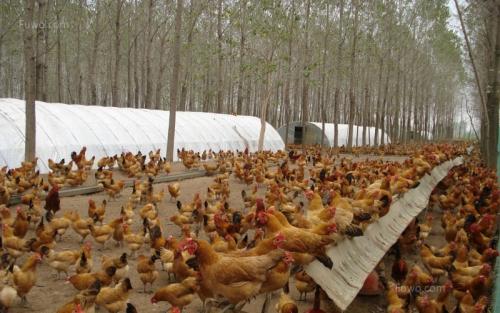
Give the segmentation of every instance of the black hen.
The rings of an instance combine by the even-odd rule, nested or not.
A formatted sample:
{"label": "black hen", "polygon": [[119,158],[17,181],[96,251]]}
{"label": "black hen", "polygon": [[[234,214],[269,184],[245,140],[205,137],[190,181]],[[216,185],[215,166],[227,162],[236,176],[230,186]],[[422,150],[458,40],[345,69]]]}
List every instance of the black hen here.
{"label": "black hen", "polygon": [[126,313],[136,313],[138,312],[133,304],[129,303],[127,303]]}

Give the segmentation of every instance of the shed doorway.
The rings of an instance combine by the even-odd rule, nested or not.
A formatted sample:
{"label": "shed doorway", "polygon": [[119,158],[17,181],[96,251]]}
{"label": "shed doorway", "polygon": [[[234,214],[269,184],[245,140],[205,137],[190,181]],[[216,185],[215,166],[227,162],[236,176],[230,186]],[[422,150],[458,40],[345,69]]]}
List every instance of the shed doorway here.
{"label": "shed doorway", "polygon": [[301,126],[296,126],[294,132],[294,144],[302,144],[303,136],[303,127]]}

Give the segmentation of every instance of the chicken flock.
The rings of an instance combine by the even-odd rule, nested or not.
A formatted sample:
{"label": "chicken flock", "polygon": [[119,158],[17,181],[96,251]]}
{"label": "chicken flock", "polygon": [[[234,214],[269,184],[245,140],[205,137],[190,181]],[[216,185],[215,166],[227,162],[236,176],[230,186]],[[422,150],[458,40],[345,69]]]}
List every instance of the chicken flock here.
{"label": "chicken flock", "polygon": [[[410,312],[411,307],[416,307],[419,313],[443,313],[447,312],[468,313],[476,313],[487,312],[493,284],[493,269],[495,260],[498,255],[496,217],[500,202],[500,193],[495,172],[482,166],[478,156],[474,154],[467,158],[465,164],[454,168],[450,172],[438,185],[432,193],[428,209],[425,214],[411,223],[393,248],[394,261],[391,270],[391,278],[384,282],[387,288],[388,313]],[[428,237],[431,232],[443,244],[439,246],[428,245]],[[411,255],[418,255],[414,262],[404,261],[411,259]],[[432,223],[440,218],[440,223]],[[426,293],[422,291],[435,291]]]}
{"label": "chicken flock", "polygon": [[[0,313],[20,305],[29,305],[29,291],[42,282],[36,278],[39,265],[50,267],[62,284],[69,284],[75,291],[73,299],[59,306],[58,313],[89,312],[134,312],[139,311],[129,299],[130,292],[151,293],[150,303],[168,302],[168,312],[180,312],[198,298],[202,301],[204,310],[238,311],[260,294],[265,298],[263,311],[268,311],[272,293],[279,292],[279,300],[274,309],[279,313],[298,313],[297,301],[314,293],[314,306],[307,312],[322,313],[321,302],[325,292],[305,273],[304,266],[316,260],[328,268],[336,266],[326,253],[326,248],[344,240],[362,235],[367,226],[387,214],[395,196],[418,186],[419,179],[442,162],[465,154],[466,144],[435,144],[402,148],[394,145],[379,154],[398,154],[401,150],[412,155],[402,163],[379,160],[354,161],[337,155],[340,150],[323,152],[318,148],[292,149],[288,152],[206,151],[199,153],[182,149],[176,152],[186,169],[202,168],[214,179],[205,189],[186,197],[193,200],[181,202],[181,186],[177,181],[160,190],[153,184],[158,174],[171,172],[171,166],[156,150],[145,155],[128,153],[98,160],[95,178],[107,194],[108,198],[98,202],[88,199],[86,216],[62,207],[59,192],[65,185],[74,165],[87,177],[95,160],[85,158],[85,148],[72,154],[70,164],[49,162],[53,173],[60,173],[66,180],[44,182],[36,169],[36,162],[27,162],[15,170],[3,169],[0,173],[0,186],[10,194],[20,194],[22,206],[9,207],[9,199],[5,198],[0,213],[2,224],[0,264]],[[412,306],[425,313],[438,313],[453,305],[461,312],[478,312],[486,307],[491,280],[492,263],[498,254],[494,247],[495,218],[499,197],[495,174],[483,167],[474,154],[465,165],[456,168],[435,188],[430,203],[436,214],[428,210],[423,222],[415,220],[403,234],[386,259],[395,258],[390,278],[380,274],[380,280],[386,291],[389,313],[408,312]],[[432,222],[440,212],[447,245],[437,248],[426,243],[427,236],[434,231]],[[133,181],[130,196],[121,198],[125,180],[113,179],[115,167]],[[78,249],[60,249],[70,231],[79,237]],[[444,280],[442,292],[437,295],[414,291]],[[231,183],[243,186],[240,203],[230,203]],[[421,258],[411,267],[402,256],[420,251]],[[177,213],[166,217],[162,214],[168,201],[175,203]],[[110,201],[120,201],[120,212],[111,211],[107,206]],[[290,293],[291,284],[300,293],[300,299],[294,299]],[[167,232],[165,223],[177,226],[179,232]],[[99,261],[95,257],[95,247],[103,253]],[[118,256],[107,252],[117,247],[121,250]],[[139,281],[130,280],[132,270],[137,273]],[[356,153],[371,152],[360,149]]]}

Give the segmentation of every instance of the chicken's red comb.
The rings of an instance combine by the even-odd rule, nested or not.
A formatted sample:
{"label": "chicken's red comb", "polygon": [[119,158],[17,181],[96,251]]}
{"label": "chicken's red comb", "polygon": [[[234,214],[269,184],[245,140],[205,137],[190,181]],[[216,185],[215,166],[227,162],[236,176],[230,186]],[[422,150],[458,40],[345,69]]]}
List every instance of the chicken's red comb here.
{"label": "chicken's red comb", "polygon": [[275,235],[274,239],[277,240],[284,241],[285,239],[285,235],[284,237],[283,233],[279,232]]}
{"label": "chicken's red comb", "polygon": [[488,248],[487,250],[489,255],[494,256],[498,256],[500,255],[498,251],[497,250],[492,248]]}
{"label": "chicken's red comb", "polygon": [[472,233],[476,233],[480,231],[479,225],[476,223],[474,223],[470,225],[470,230]]}
{"label": "chicken's red comb", "polygon": [[488,274],[491,272],[492,268],[490,264],[489,263],[485,263],[482,265],[481,272],[481,273]]}
{"label": "chicken's red comb", "polygon": [[283,260],[287,265],[291,264],[296,260],[293,257],[292,253],[288,251],[287,250],[284,254]]}
{"label": "chicken's red comb", "polygon": [[195,241],[191,238],[187,238],[179,245],[179,249],[182,251],[188,251],[189,254],[194,255],[194,254],[198,248],[198,245],[196,241]]}
{"label": "chicken's red comb", "polygon": [[77,303],[75,307],[75,310],[71,313],[85,313],[85,311],[83,311],[83,310],[80,303]]}
{"label": "chicken's red comb", "polygon": [[306,196],[314,194],[314,191],[309,189],[309,190],[304,191],[304,193]]}
{"label": "chicken's red comb", "polygon": [[266,212],[264,211],[260,211],[257,215],[256,219],[260,222],[258,223],[265,224],[266,222],[268,217]]}
{"label": "chicken's red comb", "polygon": [[482,303],[476,303],[474,306],[474,311],[472,312],[477,313],[482,313],[484,311],[485,307],[486,306]]}
{"label": "chicken's red comb", "polygon": [[172,313],[181,313],[181,311],[179,307],[172,307],[170,311]]}
{"label": "chicken's red comb", "polygon": [[334,222],[333,224],[328,225],[327,229],[329,233],[336,233],[337,231],[337,226]]}
{"label": "chicken's red comb", "polygon": [[332,217],[335,216],[336,212],[336,208],[335,206],[331,206],[327,208],[329,209],[328,210],[332,216]]}
{"label": "chicken's red comb", "polygon": [[495,216],[491,214],[487,213],[488,214],[485,214],[483,218],[489,222],[493,221],[494,219],[495,221]]}

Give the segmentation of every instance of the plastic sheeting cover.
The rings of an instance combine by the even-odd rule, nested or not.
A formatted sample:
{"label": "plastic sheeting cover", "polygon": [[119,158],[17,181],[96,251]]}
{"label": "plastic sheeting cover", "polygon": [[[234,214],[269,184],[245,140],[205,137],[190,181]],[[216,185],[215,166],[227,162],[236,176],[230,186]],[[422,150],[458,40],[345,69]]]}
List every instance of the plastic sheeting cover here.
{"label": "plastic sheeting cover", "polygon": [[[36,101],[37,134],[37,151],[39,169],[43,173],[48,171],[47,160],[50,158],[58,161],[64,157],[68,161],[72,151],[78,151],[83,146],[87,146],[87,156],[94,156],[98,159],[104,156],[111,156],[126,151],[136,153],[140,150],[144,153],[158,149],[164,156],[166,152],[169,112],[156,110],[75,105],[41,102]],[[210,149],[214,151],[225,150],[244,150],[247,144],[250,152],[257,151],[260,126],[260,119],[249,116],[239,116],[199,112],[177,112],[174,150],[184,148],[188,150],[201,151]],[[0,99],[0,166],[17,167],[24,158],[25,134],[25,101],[17,99]],[[276,130],[267,122],[264,143],[264,150],[276,151],[284,148],[284,143]]]}
{"label": "plastic sheeting cover", "polygon": [[322,288],[341,310],[346,310],[361,289],[366,279],[411,221],[422,212],[427,205],[432,191],[437,184],[446,176],[450,169],[463,163],[463,157],[458,157],[453,160],[447,161],[433,169],[430,176],[426,174],[421,180],[418,187],[409,191],[393,202],[388,214],[381,218],[376,222],[368,226],[363,236],[342,240],[337,246],[332,246],[327,249],[327,254],[332,260],[334,265],[331,271],[316,260],[306,267],[306,271]]}
{"label": "plastic sheeting cover", "polygon": [[[312,137],[316,139],[314,142],[310,142],[311,138],[305,139],[308,143],[315,143],[319,144],[321,141],[322,122],[307,122],[307,130],[312,130],[316,135]],[[348,124],[338,124],[338,146],[347,146],[348,141],[349,129]],[[325,143],[332,148],[334,145],[334,134],[335,124],[331,123],[325,123]],[[353,146],[361,146],[362,142],[363,126],[353,125]],[[366,145],[373,145],[375,136],[376,127],[366,127]],[[294,131],[296,126],[301,126],[302,122],[291,122],[288,126],[288,138],[289,142],[294,142]],[[286,129],[286,125],[284,125],[278,129],[278,131],[283,139],[285,138]],[[391,141],[389,136],[384,131],[383,135],[385,143],[390,143]],[[382,132],[380,128],[378,134],[379,142],[381,142]]]}

